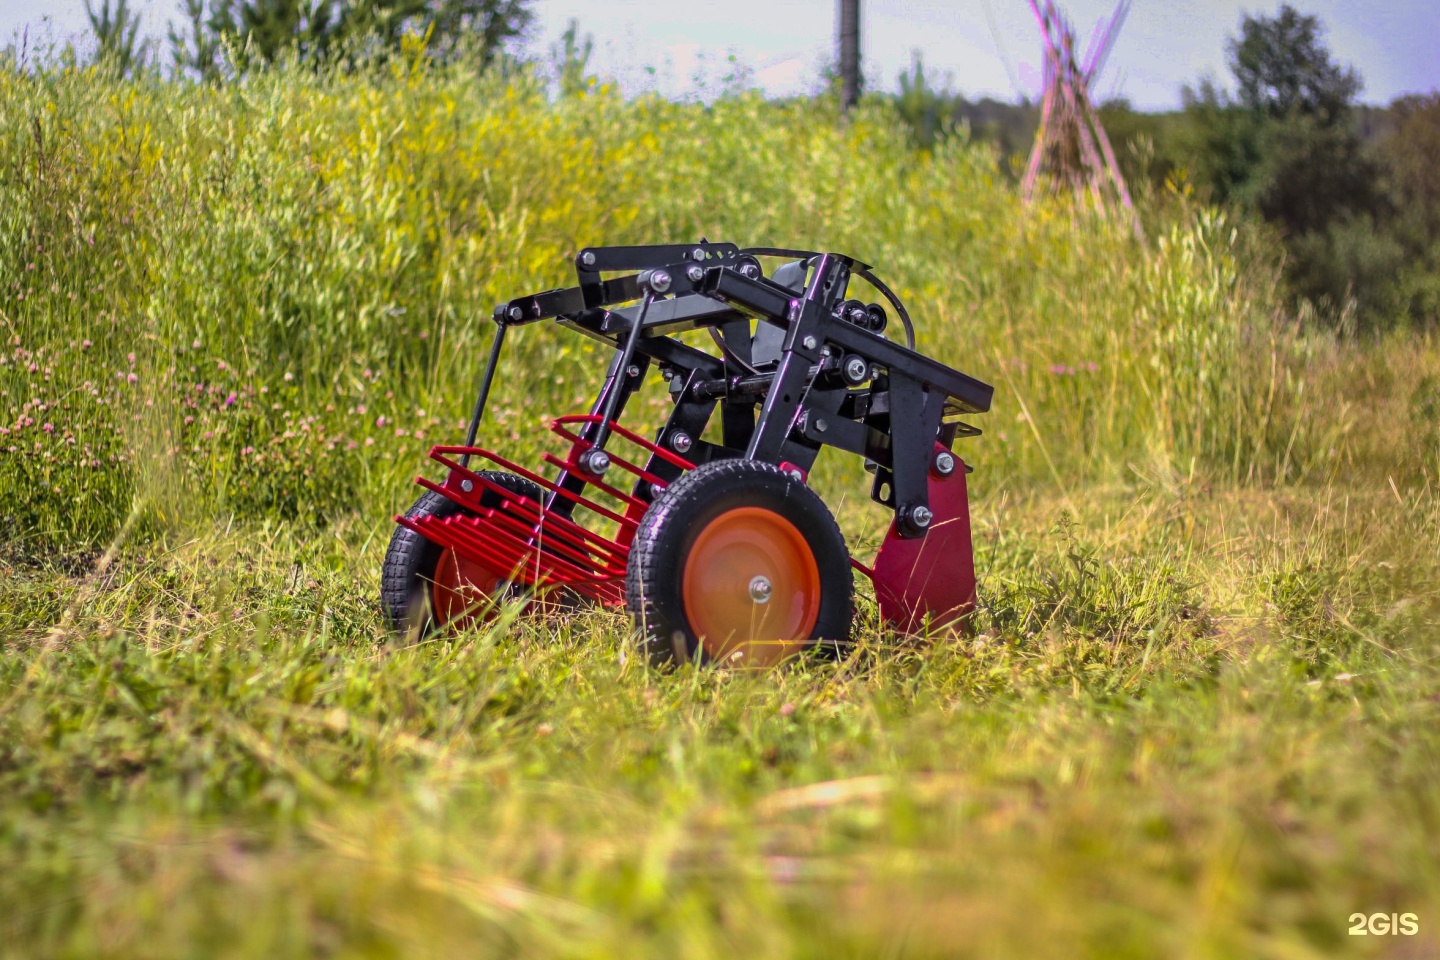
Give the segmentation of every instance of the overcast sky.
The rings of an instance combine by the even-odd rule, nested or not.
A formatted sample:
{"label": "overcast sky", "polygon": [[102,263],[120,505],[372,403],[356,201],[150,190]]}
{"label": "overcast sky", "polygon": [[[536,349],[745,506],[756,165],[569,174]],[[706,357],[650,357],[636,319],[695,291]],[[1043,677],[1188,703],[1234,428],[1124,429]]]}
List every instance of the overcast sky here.
{"label": "overcast sky", "polygon": [[[702,95],[728,73],[732,54],[751,74],[753,83],[774,94],[804,92],[817,87],[820,68],[832,55],[837,0],[533,0],[537,23],[528,50],[543,54],[573,16],[595,39],[594,70],[620,80],[627,92],[653,88],[671,96]],[[1036,94],[1039,84],[1038,31],[1025,0],[862,0],[863,69],[871,86],[891,90],[916,49],[921,52],[930,75],[971,96],[989,95],[1008,100]],[[1178,106],[1181,86],[1209,73],[1225,81],[1224,39],[1235,32],[1243,11],[1273,13],[1279,4],[1230,0],[1136,0],[1098,87],[1101,97],[1124,96],[1144,110]],[[1440,89],[1440,13],[1434,0],[1296,0],[1298,9],[1321,17],[1333,55],[1357,67],[1365,82],[1364,101],[1383,104],[1399,94]],[[33,37],[84,40],[86,23],[82,0],[0,0],[0,37],[10,39],[28,24]],[[1114,9],[1111,0],[1062,0],[1084,45],[1098,22]],[[177,17],[178,0],[131,0],[144,13],[146,33],[162,37],[166,20]]]}

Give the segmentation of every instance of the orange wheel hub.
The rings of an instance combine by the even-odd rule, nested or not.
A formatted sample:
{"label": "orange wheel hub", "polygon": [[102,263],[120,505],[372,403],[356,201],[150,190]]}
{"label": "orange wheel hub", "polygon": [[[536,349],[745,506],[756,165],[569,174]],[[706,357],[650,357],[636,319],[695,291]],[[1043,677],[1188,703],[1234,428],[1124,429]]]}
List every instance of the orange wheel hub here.
{"label": "orange wheel hub", "polygon": [[718,515],[699,533],[684,562],[682,593],[686,617],[707,654],[716,660],[729,659],[742,650],[741,664],[769,667],[798,651],[809,640],[818,618],[821,599],[819,568],[808,543],[793,523],[774,511],[759,507],[739,507]]}
{"label": "orange wheel hub", "polygon": [[432,595],[435,622],[440,625],[468,626],[478,618],[483,620],[494,611],[496,594],[506,579],[486,567],[462,557],[447,547],[442,553],[436,567]]}

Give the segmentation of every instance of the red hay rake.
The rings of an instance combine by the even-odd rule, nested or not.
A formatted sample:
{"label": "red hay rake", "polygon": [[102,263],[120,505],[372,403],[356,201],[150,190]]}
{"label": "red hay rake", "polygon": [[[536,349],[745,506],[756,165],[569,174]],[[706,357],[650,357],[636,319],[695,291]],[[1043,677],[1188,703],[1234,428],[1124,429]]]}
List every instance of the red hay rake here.
{"label": "red hay rake", "polygon": [[[498,598],[525,597],[547,604],[628,605],[654,659],[726,659],[767,665],[809,648],[833,649],[848,640],[853,609],[852,567],[873,580],[882,618],[898,629],[912,631],[962,618],[975,604],[965,464],[950,451],[956,439],[980,433],[957,416],[988,410],[993,388],[914,352],[913,327],[899,300],[860,262],[837,255],[702,243],[693,247],[593,248],[576,257],[580,286],[516,299],[496,307],[496,334],[465,444],[433,447],[429,456],[448,471],[442,483],[418,477],[426,492],[399,522],[385,565],[381,598],[395,628],[426,630],[490,615]],[[543,454],[548,476],[473,444],[508,329],[552,317],[565,326],[611,344],[617,350],[590,414],[557,417],[550,429],[567,444],[563,455]],[[862,454],[874,473],[871,497],[895,513],[873,568],[852,559],[830,513],[806,483],[817,452],[826,444]],[[660,368],[675,405],[653,441],[617,421],[652,365]],[[889,300],[905,327],[906,346],[885,339],[885,309],[844,297],[852,275],[866,280]],[[721,354],[717,358],[666,334],[707,327]],[[759,256],[798,256],[766,277]],[[719,442],[699,439],[717,409],[723,430]],[[600,274],[628,270],[641,272],[608,280]]]}

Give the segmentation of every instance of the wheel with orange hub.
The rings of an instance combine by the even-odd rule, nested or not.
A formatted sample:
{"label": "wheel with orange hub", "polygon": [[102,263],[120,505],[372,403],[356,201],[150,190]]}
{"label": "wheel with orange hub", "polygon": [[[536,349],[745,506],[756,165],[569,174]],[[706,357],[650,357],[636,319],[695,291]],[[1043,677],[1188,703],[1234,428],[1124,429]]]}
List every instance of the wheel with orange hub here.
{"label": "wheel with orange hub", "polygon": [[632,541],[627,574],[627,604],[639,626],[652,659],[715,661],[760,667],[773,665],[811,647],[834,645],[848,640],[853,610],[853,581],[843,535],[820,498],[801,482],[767,463],[730,458],[702,465],[674,482],[648,509]]}
{"label": "wheel with orange hub", "polygon": [[[396,526],[383,567],[381,590],[382,605],[391,629],[401,633],[417,630],[422,636],[446,624],[462,625],[474,617],[483,617],[496,600],[509,597],[513,590],[507,579],[499,573],[465,559],[405,527]],[[429,516],[440,518],[466,513],[464,508],[440,494],[427,490],[405,514],[410,517]],[[539,502],[543,493],[537,484],[512,474],[496,471],[482,471],[479,475],[518,495]],[[492,508],[501,506],[503,498],[488,487],[481,497],[481,506]]]}

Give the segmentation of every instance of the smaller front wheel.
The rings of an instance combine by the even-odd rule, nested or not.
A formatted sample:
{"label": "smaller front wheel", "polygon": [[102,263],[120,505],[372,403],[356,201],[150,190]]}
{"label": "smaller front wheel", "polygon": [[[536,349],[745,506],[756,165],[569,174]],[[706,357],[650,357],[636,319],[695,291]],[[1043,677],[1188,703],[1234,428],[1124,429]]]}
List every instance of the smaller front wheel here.
{"label": "smaller front wheel", "polygon": [[656,661],[703,659],[769,667],[819,642],[848,640],[853,612],[853,583],[845,541],[827,507],[811,489],[771,464],[731,458],[702,465],[674,482],[645,514],[632,541],[627,573],[627,605],[636,619],[650,656]]}
{"label": "smaller front wheel", "polygon": [[[464,625],[490,602],[487,598],[500,595],[508,581],[502,574],[465,559],[449,549],[443,548],[405,526],[396,526],[384,563],[381,587],[382,606],[391,630],[402,634],[415,629],[423,636],[447,624]],[[466,513],[465,509],[439,493],[427,490],[405,514],[409,517],[446,517]],[[543,491],[536,483],[512,474],[496,471],[482,471],[479,475],[518,496],[540,503]],[[481,495],[481,507],[498,508],[504,499],[488,487]]]}

